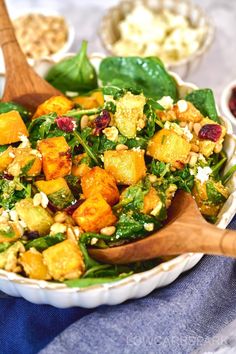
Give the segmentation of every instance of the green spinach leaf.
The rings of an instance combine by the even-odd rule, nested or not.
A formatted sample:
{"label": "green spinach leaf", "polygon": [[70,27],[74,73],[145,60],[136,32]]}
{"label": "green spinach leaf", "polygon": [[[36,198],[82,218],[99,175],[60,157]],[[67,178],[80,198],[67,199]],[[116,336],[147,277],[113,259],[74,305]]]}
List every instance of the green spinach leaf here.
{"label": "green spinach leaf", "polygon": [[63,234],[59,233],[58,234],[41,237],[38,238],[33,240],[26,243],[25,247],[27,250],[31,248],[32,247],[36,248],[38,251],[42,251],[48,248],[49,247],[54,245],[65,240],[65,236]]}
{"label": "green spinach leaf", "polygon": [[216,108],[215,101],[213,93],[211,89],[200,89],[192,92],[188,94],[185,98],[186,100],[191,102],[202,114],[204,117],[208,117],[214,121],[218,123],[220,123]]}
{"label": "green spinach leaf", "polygon": [[163,64],[158,58],[154,57],[140,58],[142,57],[109,57],[102,60],[99,70],[99,76],[104,86],[112,86],[127,89],[132,88],[135,90],[142,90],[145,96],[157,100],[164,96],[171,96],[176,101],[178,97],[177,85],[174,79],[168,73],[165,69]]}
{"label": "green spinach leaf", "polygon": [[94,68],[90,62],[87,56],[87,42],[83,40],[79,53],[72,58],[66,59],[54,65],[49,71],[46,76],[46,80],[52,85],[59,90],[64,93],[68,91],[74,92],[83,93],[90,91],[97,88],[97,77],[96,72]]}

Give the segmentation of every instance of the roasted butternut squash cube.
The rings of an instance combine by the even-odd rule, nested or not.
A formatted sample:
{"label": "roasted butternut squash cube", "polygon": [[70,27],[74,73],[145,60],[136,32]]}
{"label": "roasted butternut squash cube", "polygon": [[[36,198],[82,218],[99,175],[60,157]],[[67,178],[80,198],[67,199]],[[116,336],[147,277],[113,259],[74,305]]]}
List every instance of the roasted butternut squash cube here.
{"label": "roasted butternut squash cube", "polygon": [[23,120],[22,119],[20,115],[17,111],[11,111],[6,113],[0,114],[0,145],[5,145],[17,142],[21,140],[19,136],[23,135],[28,137],[28,131]]}
{"label": "roasted butternut squash cube", "polygon": [[13,175],[14,176],[18,176],[22,174],[26,176],[36,176],[40,174],[42,167],[42,161],[41,154],[36,150],[34,150],[30,148],[18,148],[14,150],[14,153],[15,157],[13,161],[10,165],[9,165],[7,170],[9,174]]}
{"label": "roasted butternut squash cube", "polygon": [[128,138],[134,138],[136,135],[138,126],[140,129],[140,122],[142,129],[145,125],[145,117],[143,111],[146,101],[145,97],[141,94],[139,95],[135,95],[130,92],[128,92],[116,102],[116,111],[114,116],[116,125],[121,134]]}
{"label": "roasted butternut squash cube", "polygon": [[177,120],[183,122],[195,122],[193,123],[199,122],[204,118],[200,111],[190,102],[183,100],[179,100],[173,107],[173,111],[175,112]]}
{"label": "roasted butternut squash cube", "polygon": [[39,141],[38,148],[42,155],[43,159],[43,171],[47,180],[55,179],[59,177],[63,177],[71,173],[72,161],[71,159],[70,148],[66,141],[64,137],[60,136],[61,137],[55,137],[49,138]]}
{"label": "roasted butternut squash cube", "polygon": [[[86,161],[86,153],[82,153],[84,154],[81,154],[74,156],[72,164],[72,169],[71,173],[73,176],[81,178],[84,175],[88,172],[89,172],[91,168],[89,166],[88,162]],[[85,162],[82,161],[84,161],[85,159]]]}
{"label": "roasted butternut squash cube", "polygon": [[69,205],[71,204],[74,199],[73,195],[70,190],[66,181],[64,178],[61,177],[56,179],[47,181],[41,180],[35,182],[35,184],[39,191],[44,192],[48,197],[52,204],[56,206],[59,209],[63,209]]}
{"label": "roasted butternut squash cube", "polygon": [[144,197],[144,204],[142,212],[146,214],[150,214],[157,206],[161,201],[161,200],[155,188],[151,187],[149,191]]}
{"label": "roasted butternut squash cube", "polygon": [[15,156],[14,152],[14,148],[11,146],[9,146],[5,151],[0,154],[0,172],[1,172],[5,171],[9,164],[13,161]]}
{"label": "roasted butternut squash cube", "polygon": [[115,215],[114,215],[110,206],[102,196],[101,194],[97,194],[91,197],[90,197],[83,202],[73,213],[72,217],[75,221],[81,228],[87,232],[99,232],[102,228],[113,225],[117,220]]}
{"label": "roasted butternut squash cube", "polygon": [[44,280],[48,280],[51,278],[48,272],[48,268],[47,267],[43,262],[43,258],[42,254],[32,247],[31,249],[23,253],[22,254],[19,259],[19,262],[22,266],[27,276],[32,279]]}
{"label": "roasted butternut squash cube", "polygon": [[82,253],[78,245],[74,242],[70,240],[66,240],[55,245],[50,247],[43,252],[43,260],[47,267],[50,275],[53,279],[61,281],[65,279],[73,279],[78,278],[84,273],[85,269]]}
{"label": "roasted butternut squash cube", "polygon": [[70,100],[67,98],[63,96],[53,96],[44,102],[40,105],[38,107],[35,113],[34,114],[33,119],[34,119],[40,116],[53,112],[57,113],[57,115],[63,115],[74,107],[74,103]]}
{"label": "roasted butternut squash cube", "polygon": [[166,163],[170,163],[173,167],[178,168],[182,168],[184,163],[186,163],[191,147],[190,143],[182,137],[178,135],[175,131],[167,129],[161,129],[150,139],[147,150],[147,154],[158,160]]}
{"label": "roasted butternut squash cube", "polygon": [[119,191],[116,184],[115,178],[102,168],[98,167],[94,167],[87,173],[81,178],[81,185],[83,193],[86,198],[93,196],[95,194],[100,193],[107,202],[108,204],[112,205],[116,204],[119,200]]}
{"label": "roasted butternut squash cube", "polygon": [[13,242],[20,238],[21,237],[23,233],[21,228],[19,224],[17,222],[13,222],[9,221],[6,223],[0,223],[0,243],[5,242]]}
{"label": "roasted butternut squash cube", "polygon": [[132,185],[136,183],[146,175],[146,167],[144,157],[144,150],[127,150],[117,151],[109,150],[104,152],[104,167],[107,172],[113,176],[118,184],[125,185]]}
{"label": "roasted butternut squash cube", "polygon": [[24,221],[29,231],[36,231],[42,236],[46,235],[50,232],[50,228],[54,221],[52,217],[48,211],[41,206],[34,206],[33,201],[31,198],[27,198],[21,200],[15,204],[16,211],[20,218],[20,219]]}
{"label": "roasted butternut squash cube", "polygon": [[74,103],[76,103],[80,105],[83,109],[90,109],[105,105],[104,104],[104,98],[102,92],[98,91],[94,91],[90,96],[79,96],[72,99]]}

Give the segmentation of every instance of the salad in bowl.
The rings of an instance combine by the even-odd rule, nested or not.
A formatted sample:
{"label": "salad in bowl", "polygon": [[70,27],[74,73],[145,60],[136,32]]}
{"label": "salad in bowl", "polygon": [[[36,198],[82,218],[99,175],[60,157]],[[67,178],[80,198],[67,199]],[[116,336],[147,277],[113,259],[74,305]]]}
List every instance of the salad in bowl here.
{"label": "salad in bowl", "polygon": [[232,192],[229,182],[236,168],[233,163],[226,165],[229,159],[224,148],[227,125],[218,115],[212,91],[208,89],[187,89],[183,91],[176,81],[175,76],[165,70],[163,63],[156,57],[143,58],[135,57],[108,57],[101,60],[97,74],[86,54],[86,42],[79,53],[52,66],[46,76],[47,80],[66,95],[52,97],[41,104],[33,114],[13,102],[0,102],[0,175],[0,267],[3,272],[17,274],[19,279],[29,279],[62,284],[66,287],[83,288],[92,285],[113,282],[153,268],[165,261],[165,257],[132,264],[115,266],[98,262],[89,256],[89,247],[113,247],[148,236],[163,226],[167,217],[168,209],[177,190],[182,189],[192,194],[203,216],[211,223],[216,223],[223,206]]}

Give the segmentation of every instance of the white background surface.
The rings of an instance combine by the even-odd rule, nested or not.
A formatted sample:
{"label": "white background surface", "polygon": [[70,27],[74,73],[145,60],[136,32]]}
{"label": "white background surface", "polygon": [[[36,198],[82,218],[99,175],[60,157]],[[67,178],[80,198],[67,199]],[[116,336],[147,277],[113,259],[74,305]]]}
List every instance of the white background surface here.
{"label": "white background surface", "polygon": [[[203,7],[209,16],[211,17],[216,28],[215,40],[212,46],[204,58],[200,66],[196,72],[190,75],[187,79],[201,87],[211,87],[214,91],[218,101],[223,89],[229,82],[236,78],[236,0],[193,0],[194,2]],[[31,9],[44,8],[51,10],[57,10],[69,20],[75,28],[76,36],[72,50],[77,51],[83,38],[89,40],[89,52],[105,52],[99,37],[99,27],[101,19],[107,8],[116,4],[118,0],[22,0],[6,0],[10,13],[13,14],[23,10],[27,11]]]}

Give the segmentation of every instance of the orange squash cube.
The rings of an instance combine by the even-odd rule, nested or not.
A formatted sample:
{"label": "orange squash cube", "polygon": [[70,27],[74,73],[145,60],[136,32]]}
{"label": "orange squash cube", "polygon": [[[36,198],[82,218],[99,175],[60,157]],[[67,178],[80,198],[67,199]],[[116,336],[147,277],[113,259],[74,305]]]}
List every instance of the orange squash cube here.
{"label": "orange squash cube", "polygon": [[87,232],[99,232],[103,228],[108,226],[112,226],[117,220],[115,215],[114,215],[110,206],[106,201],[100,194],[97,194],[91,197],[90,197],[83,202],[73,213],[72,217],[75,221],[81,228]]}
{"label": "orange squash cube", "polygon": [[74,107],[74,103],[70,100],[67,98],[63,96],[53,96],[44,102],[40,105],[38,107],[35,113],[34,114],[33,119],[53,112],[57,113],[57,115],[63,115]]}
{"label": "orange squash cube", "polygon": [[116,204],[119,200],[119,191],[117,187],[116,182],[113,176],[109,174],[103,169],[99,167],[93,167],[89,172],[82,176],[81,181],[81,185],[83,193],[85,198],[89,198],[95,194],[100,193],[107,202],[108,204],[112,205]]}
{"label": "orange squash cube", "polygon": [[107,172],[113,176],[118,184],[125,185],[132,185],[136,183],[146,175],[146,169],[144,157],[144,150],[127,150],[117,151],[109,150],[104,152],[104,167]]}
{"label": "orange squash cube", "polygon": [[150,139],[147,150],[147,154],[158,160],[166,163],[170,163],[173,167],[178,168],[182,168],[186,162],[190,152],[191,146],[189,142],[182,137],[178,135],[175,131],[168,129],[161,129]]}
{"label": "orange squash cube", "polygon": [[11,111],[6,113],[0,114],[0,145],[5,145],[13,143],[20,141],[20,136],[23,135],[28,137],[28,131],[23,120],[22,119],[20,115],[17,111]]}
{"label": "orange squash cube", "polygon": [[25,171],[24,175],[29,176],[36,176],[40,174],[42,166],[42,160],[38,151],[30,148],[16,148],[14,151],[15,157],[13,161],[8,167],[8,172],[14,176],[18,176],[20,174]]}
{"label": "orange squash cube", "polygon": [[49,138],[39,141],[38,148],[42,155],[43,159],[43,171],[47,180],[55,179],[61,177],[63,177],[71,173],[72,162],[70,152],[70,148],[66,141],[64,137],[55,137]]}
{"label": "orange squash cube", "polygon": [[14,148],[11,146],[9,146],[5,151],[0,154],[0,172],[1,172],[5,171],[9,164],[13,161],[15,156],[14,153]]}
{"label": "orange squash cube", "polygon": [[48,268],[49,272],[53,279],[61,281],[65,279],[73,279],[78,278],[84,273],[85,269],[82,253],[78,245],[74,242],[68,239],[55,245],[50,247],[43,252],[43,260]]}
{"label": "orange squash cube", "polygon": [[43,262],[43,258],[42,254],[32,247],[31,249],[23,253],[20,257],[19,262],[22,266],[27,276],[32,279],[44,280],[48,280],[51,278],[48,272],[48,268],[47,267]]}
{"label": "orange squash cube", "polygon": [[90,109],[105,105],[104,104],[104,98],[102,92],[98,91],[94,91],[90,96],[80,96],[73,98],[73,102],[78,104],[84,109]]}

